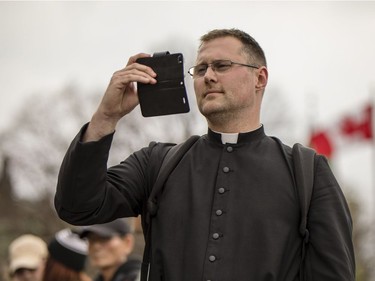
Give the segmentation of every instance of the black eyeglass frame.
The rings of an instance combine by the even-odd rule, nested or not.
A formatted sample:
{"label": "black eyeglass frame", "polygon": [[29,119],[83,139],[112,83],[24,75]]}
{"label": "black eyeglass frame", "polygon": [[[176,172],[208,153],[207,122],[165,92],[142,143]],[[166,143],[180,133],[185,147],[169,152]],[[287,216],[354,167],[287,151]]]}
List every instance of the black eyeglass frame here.
{"label": "black eyeglass frame", "polygon": [[[217,72],[222,73],[219,71],[217,71],[218,64],[222,63],[223,62],[229,62],[231,63],[226,66],[230,67],[222,72],[225,72],[233,67],[233,65],[237,65],[258,69],[260,68],[260,66],[252,64],[247,64],[236,62],[234,62],[230,60],[217,60],[207,64],[200,64],[189,68],[188,72],[190,76],[194,78],[197,77],[202,77],[206,74],[208,67],[212,67],[211,68],[215,73]],[[198,66],[206,66],[205,73],[204,71],[203,75],[195,75],[194,77],[194,69]],[[217,66],[214,65],[216,64]]]}

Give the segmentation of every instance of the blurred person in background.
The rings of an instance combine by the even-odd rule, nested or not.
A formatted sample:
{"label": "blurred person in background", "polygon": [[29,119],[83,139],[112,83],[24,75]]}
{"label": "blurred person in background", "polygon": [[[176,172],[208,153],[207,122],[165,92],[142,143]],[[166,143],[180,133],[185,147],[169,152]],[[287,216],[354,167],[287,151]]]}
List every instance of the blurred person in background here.
{"label": "blurred person in background", "polygon": [[15,281],[42,281],[42,277],[44,272],[46,260],[48,254],[47,245],[45,241],[39,237],[31,234],[26,234],[19,237],[12,241],[8,248],[9,274],[10,280]]}
{"label": "blurred person in background", "polygon": [[130,259],[129,257],[133,250],[134,244],[134,239],[132,227],[130,225],[125,219],[118,219],[111,222],[103,224],[99,224],[83,227],[80,234],[81,238],[86,238],[89,244],[88,251],[91,266],[98,270],[98,275],[95,279],[95,281],[136,281],[140,274],[141,261],[136,259]]}
{"label": "blurred person in background", "polygon": [[78,234],[72,232],[69,228],[58,231],[48,244],[48,250],[49,254],[47,260],[42,281],[91,281],[91,278],[84,271],[86,263],[87,253],[87,242],[81,239]]}

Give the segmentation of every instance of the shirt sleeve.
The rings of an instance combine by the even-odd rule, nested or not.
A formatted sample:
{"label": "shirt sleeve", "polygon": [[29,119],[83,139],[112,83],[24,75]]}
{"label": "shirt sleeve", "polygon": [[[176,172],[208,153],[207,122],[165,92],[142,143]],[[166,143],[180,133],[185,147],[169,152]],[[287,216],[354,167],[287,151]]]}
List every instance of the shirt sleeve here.
{"label": "shirt sleeve", "polygon": [[63,160],[59,173],[57,187],[55,197],[55,207],[60,218],[69,223],[75,225],[85,225],[110,221],[119,217],[123,217],[136,216],[141,213],[145,200],[148,196],[150,183],[153,180],[151,175],[157,173],[154,171],[150,171],[149,163],[150,153],[157,144],[155,142],[129,156],[126,160],[115,166],[107,169],[107,164],[109,152],[113,137],[113,134],[107,135],[98,141],[85,143],[81,142],[82,136],[88,125],[85,125],[74,139],[71,144]]}
{"label": "shirt sleeve", "polygon": [[305,280],[314,281],[318,280],[323,281],[327,280],[348,281],[355,281],[355,262],[352,238],[352,220],[346,200],[342,191],[329,166],[325,157],[318,156],[316,165],[313,191],[311,203],[309,210],[307,227],[310,233],[310,237],[306,252],[305,263]]}

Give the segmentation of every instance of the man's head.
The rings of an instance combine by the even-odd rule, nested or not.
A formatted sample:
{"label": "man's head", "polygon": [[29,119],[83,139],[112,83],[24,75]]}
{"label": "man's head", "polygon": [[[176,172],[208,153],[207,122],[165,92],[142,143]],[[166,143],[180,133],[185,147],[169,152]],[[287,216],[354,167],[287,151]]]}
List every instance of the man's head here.
{"label": "man's head", "polygon": [[9,255],[9,273],[13,281],[41,281],[43,274],[48,253],[47,244],[40,238],[36,236],[30,234],[26,234],[21,236],[16,239],[10,244],[8,249]]}
{"label": "man's head", "polygon": [[201,43],[198,50],[196,65],[193,69],[194,86],[199,109],[208,121],[209,125],[212,129],[224,132],[233,133],[252,130],[260,125],[260,111],[261,103],[268,78],[268,72],[266,66],[266,59],[263,51],[259,45],[251,36],[244,32],[236,29],[222,29],[211,31],[201,37]]}
{"label": "man's head", "polygon": [[80,233],[81,238],[87,238],[89,245],[88,252],[90,261],[93,266],[101,270],[105,270],[109,268],[117,268],[127,260],[128,255],[132,252],[134,245],[134,239],[131,228],[125,219],[118,219],[108,223],[89,226],[83,228],[81,234]]}
{"label": "man's head", "polygon": [[215,29],[200,37],[201,45],[214,39],[225,37],[229,36],[238,39],[242,44],[243,49],[242,50],[248,57],[248,63],[254,63],[259,66],[267,66],[266,58],[263,50],[255,39],[245,32],[237,29]]}

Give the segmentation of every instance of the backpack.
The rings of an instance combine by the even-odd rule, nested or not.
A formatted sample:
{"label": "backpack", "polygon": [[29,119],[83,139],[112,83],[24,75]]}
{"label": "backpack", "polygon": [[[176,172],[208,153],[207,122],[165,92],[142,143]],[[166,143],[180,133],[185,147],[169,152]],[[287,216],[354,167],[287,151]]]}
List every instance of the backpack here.
{"label": "backpack", "polygon": [[[302,258],[300,268],[300,280],[304,280],[303,262],[305,257],[306,247],[309,240],[309,232],[307,228],[307,217],[311,199],[313,186],[314,176],[315,151],[298,143],[293,145],[292,152],[293,166],[288,162],[289,167],[292,171],[300,205],[300,219],[299,232],[303,238],[302,253]],[[145,240],[145,245],[142,264],[141,275],[141,281],[148,281],[148,276],[150,263],[151,243],[151,232],[152,218],[157,214],[158,206],[158,199],[161,195],[163,186],[170,174],[185,154],[201,136],[193,135],[184,142],[170,148],[164,158],[150,195],[147,202],[147,206]],[[272,137],[278,144],[286,159],[286,153],[284,144],[276,137]]]}

